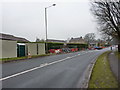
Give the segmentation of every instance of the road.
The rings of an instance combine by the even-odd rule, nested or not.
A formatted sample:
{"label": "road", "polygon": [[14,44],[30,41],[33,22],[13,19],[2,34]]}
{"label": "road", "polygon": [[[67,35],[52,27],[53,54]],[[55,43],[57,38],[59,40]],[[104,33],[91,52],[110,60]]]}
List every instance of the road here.
{"label": "road", "polygon": [[1,83],[2,81],[2,87],[5,88],[79,88],[81,83],[83,79],[84,73],[90,62],[96,59],[99,55],[108,50],[109,49],[103,49],[101,50],[97,50],[83,51],[72,53],[55,55],[43,57],[33,59],[22,61],[6,63],[2,65],[2,77],[0,80]]}

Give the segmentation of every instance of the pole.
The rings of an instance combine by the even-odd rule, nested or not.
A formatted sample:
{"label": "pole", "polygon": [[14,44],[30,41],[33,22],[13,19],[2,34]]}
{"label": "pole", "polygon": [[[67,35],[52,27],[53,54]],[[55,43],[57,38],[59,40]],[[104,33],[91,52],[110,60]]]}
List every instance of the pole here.
{"label": "pole", "polygon": [[47,29],[48,29],[47,26],[47,8],[49,8],[56,5],[57,4],[54,4],[50,6],[45,8],[45,24],[46,36],[45,49],[46,47],[46,55],[48,52],[48,47],[47,36],[47,32],[48,34]]}
{"label": "pole", "polygon": [[46,35],[46,40],[45,47],[46,45],[45,49],[46,47],[46,55],[48,53],[48,49],[47,38],[47,8],[45,8],[45,23]]}

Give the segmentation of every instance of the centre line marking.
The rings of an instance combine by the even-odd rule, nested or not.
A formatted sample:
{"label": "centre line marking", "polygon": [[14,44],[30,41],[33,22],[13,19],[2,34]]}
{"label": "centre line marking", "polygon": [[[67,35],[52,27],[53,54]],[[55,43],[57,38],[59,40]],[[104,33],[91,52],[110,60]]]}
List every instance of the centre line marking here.
{"label": "centre line marking", "polygon": [[76,54],[75,56],[67,57],[63,59],[49,63],[47,63],[41,64],[41,65],[34,68],[23,71],[9,76],[2,78],[0,78],[0,82],[1,81],[14,77],[27,73],[37,69],[43,68],[43,67],[57,63],[61,62],[66,60],[77,56]]}

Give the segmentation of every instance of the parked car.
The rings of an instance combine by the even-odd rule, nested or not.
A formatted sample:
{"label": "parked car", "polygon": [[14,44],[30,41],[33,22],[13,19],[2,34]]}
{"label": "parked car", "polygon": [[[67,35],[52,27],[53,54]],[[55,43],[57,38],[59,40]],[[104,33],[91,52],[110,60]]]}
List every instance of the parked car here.
{"label": "parked car", "polygon": [[93,49],[101,50],[103,48],[101,47],[96,47]]}

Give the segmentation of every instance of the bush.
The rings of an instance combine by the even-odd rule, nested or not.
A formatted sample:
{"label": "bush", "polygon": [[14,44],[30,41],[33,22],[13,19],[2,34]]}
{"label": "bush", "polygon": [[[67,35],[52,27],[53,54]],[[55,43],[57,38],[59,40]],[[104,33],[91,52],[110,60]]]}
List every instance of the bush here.
{"label": "bush", "polygon": [[86,44],[78,44],[74,43],[70,43],[66,45],[70,48],[79,48],[77,49],[82,50],[82,48],[88,48],[88,45]]}

